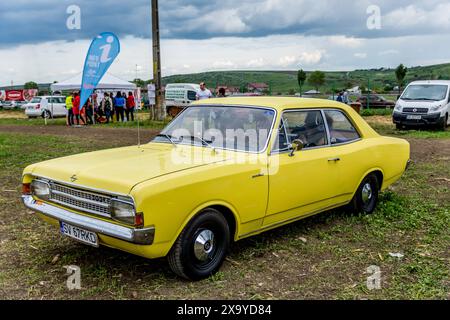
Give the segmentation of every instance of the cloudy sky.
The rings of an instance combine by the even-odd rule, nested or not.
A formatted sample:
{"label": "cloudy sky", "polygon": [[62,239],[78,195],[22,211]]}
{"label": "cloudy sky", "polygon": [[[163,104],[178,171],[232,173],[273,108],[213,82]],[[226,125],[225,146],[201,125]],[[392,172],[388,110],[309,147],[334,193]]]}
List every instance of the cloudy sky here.
{"label": "cloudy sky", "polygon": [[[393,67],[401,63],[411,66],[450,62],[450,0],[371,0],[206,0],[161,0],[160,8],[163,75],[219,70],[292,70],[302,68],[306,70],[348,70],[384,67]],[[100,1],[84,0],[22,0],[0,1],[0,85],[20,84],[26,81],[46,82],[61,81],[81,71],[90,41],[98,32],[111,31],[118,35],[122,44],[122,52],[111,68],[110,72],[129,81],[137,76],[146,80],[152,77],[151,64],[151,29],[150,0],[104,0]],[[80,15],[74,14],[73,8],[80,8]],[[73,28],[79,20],[80,28]]]}

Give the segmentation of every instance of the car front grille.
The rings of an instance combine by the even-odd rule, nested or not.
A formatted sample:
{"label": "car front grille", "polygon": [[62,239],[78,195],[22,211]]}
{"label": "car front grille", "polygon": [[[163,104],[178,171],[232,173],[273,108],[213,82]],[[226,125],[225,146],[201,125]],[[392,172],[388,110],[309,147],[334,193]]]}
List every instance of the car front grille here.
{"label": "car front grille", "polygon": [[403,108],[403,112],[406,113],[413,113],[426,114],[428,113],[428,109],[426,108],[418,108],[406,107],[408,108]]}
{"label": "car front grille", "polygon": [[51,182],[50,185],[51,192],[50,193],[49,201],[60,205],[88,213],[99,215],[106,217],[111,217],[110,210],[111,200],[111,196],[69,187],[55,182]]}

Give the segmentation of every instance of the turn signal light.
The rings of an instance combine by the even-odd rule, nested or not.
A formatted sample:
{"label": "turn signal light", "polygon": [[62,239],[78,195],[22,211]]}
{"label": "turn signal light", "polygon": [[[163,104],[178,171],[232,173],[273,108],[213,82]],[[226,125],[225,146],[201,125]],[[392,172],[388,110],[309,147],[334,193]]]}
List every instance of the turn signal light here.
{"label": "turn signal light", "polygon": [[29,183],[23,183],[22,186],[22,194],[25,195],[31,195],[31,184]]}
{"label": "turn signal light", "polygon": [[137,213],[135,216],[135,226],[138,227],[142,227],[144,226],[144,222],[143,213]]}

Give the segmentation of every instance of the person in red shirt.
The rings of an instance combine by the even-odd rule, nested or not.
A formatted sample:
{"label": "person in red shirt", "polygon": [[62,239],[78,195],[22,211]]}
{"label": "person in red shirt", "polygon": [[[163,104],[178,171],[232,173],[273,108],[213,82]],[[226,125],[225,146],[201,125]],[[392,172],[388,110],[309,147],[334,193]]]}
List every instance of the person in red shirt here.
{"label": "person in red shirt", "polygon": [[[73,112],[76,122],[77,125],[80,125],[80,99],[79,92],[77,92],[74,94],[73,105]],[[82,121],[85,125],[85,122],[83,118],[81,118]]]}
{"label": "person in red shirt", "polygon": [[127,121],[130,121],[130,115],[131,117],[131,121],[134,121],[134,115],[135,103],[135,99],[132,92],[129,92],[126,102],[126,113]]}

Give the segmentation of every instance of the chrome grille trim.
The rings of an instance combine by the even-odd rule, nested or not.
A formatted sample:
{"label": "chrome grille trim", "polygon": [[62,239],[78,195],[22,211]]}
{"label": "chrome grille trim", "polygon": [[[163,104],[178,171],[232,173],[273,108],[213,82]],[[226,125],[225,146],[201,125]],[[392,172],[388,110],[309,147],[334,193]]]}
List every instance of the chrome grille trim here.
{"label": "chrome grille trim", "polygon": [[111,218],[110,207],[112,197],[102,194],[69,187],[60,183],[50,182],[50,194],[49,201],[62,206],[74,209],[79,211]]}

